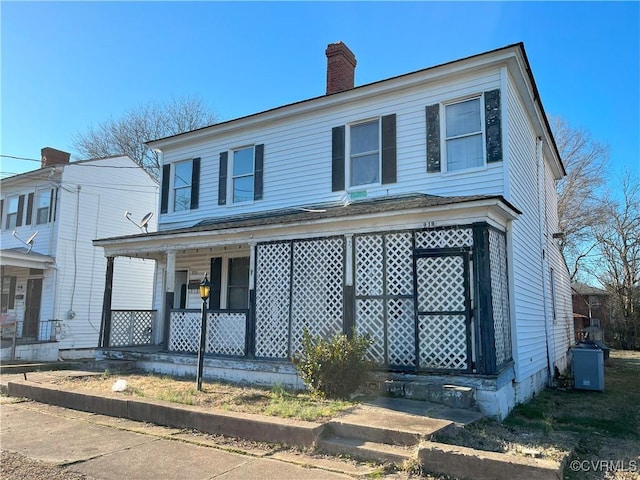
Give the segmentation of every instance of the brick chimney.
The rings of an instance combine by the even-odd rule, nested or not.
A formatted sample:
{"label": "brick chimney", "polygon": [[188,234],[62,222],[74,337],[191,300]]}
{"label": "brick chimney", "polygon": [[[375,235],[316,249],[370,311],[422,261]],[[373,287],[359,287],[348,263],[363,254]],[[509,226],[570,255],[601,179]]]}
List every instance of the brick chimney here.
{"label": "brick chimney", "polygon": [[327,82],[326,93],[329,94],[340,92],[354,88],[355,67],[357,62],[354,53],[342,42],[336,42],[328,45],[325,52],[327,57]]}
{"label": "brick chimney", "polygon": [[41,168],[49,167],[55,165],[59,165],[68,164],[70,159],[70,153],[62,151],[49,147],[45,147],[41,149]]}

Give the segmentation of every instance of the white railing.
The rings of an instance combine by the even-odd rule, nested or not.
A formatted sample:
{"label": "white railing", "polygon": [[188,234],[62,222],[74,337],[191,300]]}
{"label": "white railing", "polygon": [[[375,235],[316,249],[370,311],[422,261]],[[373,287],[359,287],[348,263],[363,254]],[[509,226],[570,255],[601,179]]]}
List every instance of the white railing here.
{"label": "white railing", "polygon": [[111,310],[111,323],[109,341],[109,347],[137,346],[148,345],[153,345],[153,334],[156,329],[156,310]]}

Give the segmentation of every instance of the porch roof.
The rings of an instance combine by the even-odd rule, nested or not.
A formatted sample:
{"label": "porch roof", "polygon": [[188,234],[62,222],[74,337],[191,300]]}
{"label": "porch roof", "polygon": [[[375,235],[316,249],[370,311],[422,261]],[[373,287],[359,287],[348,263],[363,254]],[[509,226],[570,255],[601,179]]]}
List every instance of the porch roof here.
{"label": "porch roof", "polygon": [[[204,219],[190,227],[94,240],[94,244],[108,249],[120,246],[134,253],[145,245],[155,244],[159,246],[167,247],[166,241],[179,238],[204,240],[206,235],[219,235],[231,232],[245,232],[245,241],[264,241],[254,238],[262,231],[281,227],[308,226],[321,223],[343,222],[376,217],[397,217],[413,212],[424,214],[443,210],[458,211],[475,208],[497,208],[504,218],[515,219],[521,212],[500,195],[482,195],[445,197],[423,194],[410,194],[408,195],[383,197],[371,199],[356,200],[349,203],[309,205],[237,215]],[[124,251],[114,251],[110,253],[126,255]]]}
{"label": "porch roof", "polygon": [[16,248],[4,249],[0,250],[1,265],[6,266],[40,269],[43,270],[48,268],[55,263],[55,258],[32,251],[30,251],[24,247],[18,247]]}

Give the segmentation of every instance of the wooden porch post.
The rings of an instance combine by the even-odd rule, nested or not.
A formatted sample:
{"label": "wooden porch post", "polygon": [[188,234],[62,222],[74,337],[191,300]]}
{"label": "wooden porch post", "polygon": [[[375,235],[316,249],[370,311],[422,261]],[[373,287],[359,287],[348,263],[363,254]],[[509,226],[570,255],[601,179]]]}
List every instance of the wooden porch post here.
{"label": "wooden porch post", "polygon": [[347,335],[348,338],[351,338],[355,328],[355,293],[354,282],[353,259],[353,235],[349,234],[345,236],[345,269],[343,309],[343,333]]}
{"label": "wooden porch post", "polygon": [[163,349],[168,350],[169,345],[170,321],[171,309],[173,308],[175,292],[175,275],[176,253],[175,251],[166,251],[166,258],[165,282],[163,326]]}
{"label": "wooden porch post", "polygon": [[492,294],[491,273],[489,246],[489,225],[483,222],[473,224],[473,251],[475,279],[476,302],[474,315],[476,326],[476,330],[479,334],[478,352],[479,356],[477,368],[480,374],[497,374],[495,335]]}
{"label": "wooden porch post", "polygon": [[99,347],[105,348],[110,346],[110,336],[112,315],[111,311],[113,282],[114,264],[114,257],[107,257],[107,261],[105,285],[103,299],[103,303],[101,325],[99,339]]}
{"label": "wooden porch post", "polygon": [[256,310],[255,278],[256,258],[256,243],[250,243],[249,279],[249,311],[246,328],[245,349],[245,355],[253,357],[255,354],[255,326]]}

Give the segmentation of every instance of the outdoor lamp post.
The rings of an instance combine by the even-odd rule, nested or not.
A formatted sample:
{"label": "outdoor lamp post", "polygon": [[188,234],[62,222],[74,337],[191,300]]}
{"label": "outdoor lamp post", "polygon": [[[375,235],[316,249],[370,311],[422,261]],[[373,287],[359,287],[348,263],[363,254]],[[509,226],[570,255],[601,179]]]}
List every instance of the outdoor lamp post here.
{"label": "outdoor lamp post", "polygon": [[211,286],[206,273],[199,286],[199,291],[203,302],[202,305],[202,312],[200,332],[200,341],[198,353],[198,363],[196,379],[197,386],[197,390],[201,392],[202,386],[203,365],[206,339],[206,304],[210,294]]}

